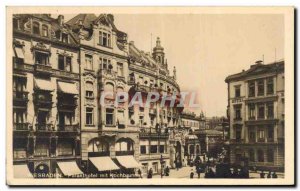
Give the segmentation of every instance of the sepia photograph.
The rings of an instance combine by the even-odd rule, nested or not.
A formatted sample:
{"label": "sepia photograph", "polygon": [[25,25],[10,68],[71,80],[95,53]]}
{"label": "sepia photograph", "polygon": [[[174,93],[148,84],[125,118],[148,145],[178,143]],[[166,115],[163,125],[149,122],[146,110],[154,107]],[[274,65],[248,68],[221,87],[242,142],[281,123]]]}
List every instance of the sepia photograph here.
{"label": "sepia photograph", "polygon": [[143,186],[152,185],[294,185],[295,181],[294,66],[294,7],[7,7],[6,62],[7,96],[6,111],[6,177],[8,185],[139,185]]}

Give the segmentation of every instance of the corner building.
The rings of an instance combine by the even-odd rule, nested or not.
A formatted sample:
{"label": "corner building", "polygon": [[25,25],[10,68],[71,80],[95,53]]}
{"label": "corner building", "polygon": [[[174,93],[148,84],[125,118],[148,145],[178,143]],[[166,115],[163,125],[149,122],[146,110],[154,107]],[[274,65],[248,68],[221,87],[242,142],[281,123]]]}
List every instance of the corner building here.
{"label": "corner building", "polygon": [[248,165],[263,170],[275,170],[284,171],[284,114],[284,109],[285,105],[284,96],[284,61],[280,61],[268,64],[263,64],[259,60],[247,70],[227,77],[225,81],[228,85],[228,113],[230,121],[230,162],[235,165]]}

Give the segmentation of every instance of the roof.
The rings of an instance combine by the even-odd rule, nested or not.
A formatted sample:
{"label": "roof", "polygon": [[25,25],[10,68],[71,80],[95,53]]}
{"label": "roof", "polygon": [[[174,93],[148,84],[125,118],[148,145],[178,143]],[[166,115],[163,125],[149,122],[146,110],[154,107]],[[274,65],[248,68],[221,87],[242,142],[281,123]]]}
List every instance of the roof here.
{"label": "roof", "polygon": [[285,71],[284,70],[284,62],[282,59],[281,61],[275,62],[268,64],[264,64],[258,63],[254,65],[251,65],[250,69],[228,76],[225,80],[226,84],[227,83],[234,80],[239,80],[252,75],[256,75],[264,73],[281,72]]}
{"label": "roof", "polygon": [[80,28],[79,23],[80,25],[80,20],[82,21],[82,25],[86,28],[90,28],[91,25],[93,21],[97,19],[97,16],[94,14],[79,14],[77,15],[65,23],[68,24],[72,29],[76,29]]}
{"label": "roof", "polygon": [[156,62],[150,55],[145,53],[141,50],[140,50],[135,46],[133,42],[130,42],[129,45],[129,54],[130,58],[135,60],[135,61],[147,64],[153,68],[151,69],[155,69],[157,66]]}

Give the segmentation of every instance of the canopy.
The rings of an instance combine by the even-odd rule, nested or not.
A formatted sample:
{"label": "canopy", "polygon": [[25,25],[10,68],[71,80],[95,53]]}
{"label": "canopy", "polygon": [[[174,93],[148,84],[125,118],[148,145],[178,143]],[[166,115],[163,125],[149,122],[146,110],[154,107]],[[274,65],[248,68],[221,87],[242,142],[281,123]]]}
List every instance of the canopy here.
{"label": "canopy", "polygon": [[21,47],[15,47],[16,55],[18,58],[24,59],[24,55],[23,51]]}
{"label": "canopy", "polygon": [[30,172],[28,168],[27,164],[19,164],[17,165],[13,165],[14,177],[15,178],[33,178],[33,176]]}
{"label": "canopy", "polygon": [[43,90],[50,91],[54,91],[54,88],[52,83],[51,82],[51,81],[40,79],[34,79],[36,89],[37,88]]}
{"label": "canopy", "polygon": [[126,168],[139,168],[143,166],[137,162],[132,155],[127,155],[125,156],[118,156],[116,157],[120,164]]}
{"label": "canopy", "polygon": [[114,163],[110,157],[106,156],[102,157],[90,157],[89,159],[94,165],[98,170],[99,171],[106,171],[115,170],[119,170],[119,167]]}
{"label": "canopy", "polygon": [[58,82],[58,90],[65,93],[70,94],[76,94],[74,95],[78,94],[78,91],[75,83],[74,83]]}
{"label": "canopy", "polygon": [[57,162],[59,168],[65,176],[70,176],[82,174],[84,173],[79,169],[80,168],[76,165],[78,164],[74,161],[69,161],[65,162]]}

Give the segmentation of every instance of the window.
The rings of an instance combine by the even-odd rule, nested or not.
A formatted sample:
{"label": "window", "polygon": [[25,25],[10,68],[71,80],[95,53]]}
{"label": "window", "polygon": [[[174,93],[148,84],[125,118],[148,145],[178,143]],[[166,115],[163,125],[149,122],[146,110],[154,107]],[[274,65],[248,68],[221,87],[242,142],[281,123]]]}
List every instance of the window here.
{"label": "window", "polygon": [[263,129],[259,129],[258,132],[258,136],[259,142],[263,142],[265,138],[265,131]]}
{"label": "window", "polygon": [[114,123],[114,109],[106,109],[106,125],[113,125]]}
{"label": "window", "polygon": [[27,151],[27,140],[24,138],[16,138],[18,139],[14,139],[13,144],[13,158],[24,158],[22,159],[26,158],[27,154],[26,155]]}
{"label": "window", "polygon": [[273,140],[274,136],[274,127],[272,126],[268,126],[268,137],[269,141],[272,140]]}
{"label": "window", "polygon": [[235,120],[240,120],[241,118],[241,106],[235,106],[234,108],[235,116]]}
{"label": "window", "polygon": [[165,151],[165,146],[164,145],[160,145],[159,148],[160,153],[164,153]]}
{"label": "window", "polygon": [[140,148],[140,153],[142,154],[146,154],[146,146],[145,145],[141,145]]}
{"label": "window", "polygon": [[62,42],[67,43],[68,43],[68,34],[64,33],[62,33]]}
{"label": "window", "polygon": [[262,103],[261,105],[258,105],[258,118],[263,119],[265,118],[265,107]]}
{"label": "window", "polygon": [[86,84],[86,97],[89,98],[93,98],[94,97],[93,92],[94,90],[93,83],[89,81],[87,81]]}
{"label": "window", "polygon": [[42,25],[42,36],[44,37],[48,37],[48,26],[46,25]]}
{"label": "window", "polygon": [[39,156],[48,156],[49,150],[49,145],[47,141],[43,140],[37,140],[35,146],[35,150],[34,155]]}
{"label": "window", "polygon": [[117,70],[118,76],[124,77],[122,76],[124,76],[123,71],[123,63],[117,63]]}
{"label": "window", "polygon": [[113,96],[114,90],[114,85],[111,83],[106,83],[104,88],[104,92],[108,92],[106,93],[110,92],[110,94],[106,95],[105,98],[112,99],[114,99],[114,94]]}
{"label": "window", "polygon": [[93,108],[86,108],[86,124],[89,125],[93,125]]}
{"label": "window", "polygon": [[44,65],[48,65],[49,61],[49,55],[44,53],[39,52],[35,52],[35,63],[38,64]]}
{"label": "window", "polygon": [[274,94],[274,84],[272,76],[271,78],[268,78],[267,81],[267,94],[270,95]]}
{"label": "window", "polygon": [[139,116],[139,122],[141,128],[143,126],[144,116]]}
{"label": "window", "polygon": [[256,140],[256,135],[254,131],[250,131],[249,136],[249,141],[251,142],[255,142]]}
{"label": "window", "polygon": [[19,29],[19,19],[15,18],[13,18],[13,29]]}
{"label": "window", "polygon": [[157,153],[158,149],[157,151],[157,145],[151,145],[150,148],[150,153]]}
{"label": "window", "polygon": [[93,59],[91,55],[85,55],[85,57],[86,69],[91,70],[93,70]]}
{"label": "window", "polygon": [[249,119],[255,119],[255,104],[250,104],[248,105],[249,113]]}
{"label": "window", "polygon": [[33,22],[33,34],[41,35],[40,34],[40,27],[39,29],[40,26],[38,22]]}
{"label": "window", "polygon": [[26,110],[18,109],[14,109],[14,123],[19,124],[25,123],[26,121]]}
{"label": "window", "polygon": [[258,161],[259,162],[264,162],[264,153],[262,149],[258,149],[257,153]]}
{"label": "window", "polygon": [[248,97],[254,97],[255,95],[255,82],[253,81],[249,81],[248,86]]}
{"label": "window", "polygon": [[235,97],[240,97],[241,96],[240,91],[240,86],[235,86]]}
{"label": "window", "polygon": [[253,149],[249,149],[249,161],[251,162],[255,162],[255,154]]}
{"label": "window", "polygon": [[69,155],[73,155],[73,147],[72,142],[68,141],[62,141],[64,142],[59,142],[57,146],[57,151],[59,156],[65,155],[63,156]]}
{"label": "window", "polygon": [[110,70],[109,67],[110,64],[111,66],[111,60],[103,58],[100,58],[100,64],[102,69],[105,70]]}
{"label": "window", "polygon": [[258,94],[257,92],[258,96],[260,96],[264,95],[264,81],[265,80],[262,79],[258,80],[257,85],[258,83]]}
{"label": "window", "polygon": [[274,153],[273,149],[268,149],[267,152],[267,162],[274,162]]}
{"label": "window", "polygon": [[58,66],[59,70],[64,70],[65,69],[64,62],[64,56],[60,55],[58,57]]}
{"label": "window", "polygon": [[58,69],[61,70],[67,71],[70,72],[72,71],[71,66],[72,58],[68,56],[59,55],[58,58]]}
{"label": "window", "polygon": [[110,47],[111,47],[111,35],[107,33],[103,32],[100,31],[99,34],[99,43],[101,46]]}
{"label": "window", "polygon": [[267,106],[267,118],[269,119],[273,119],[274,117],[274,104],[272,103],[268,103]]}

